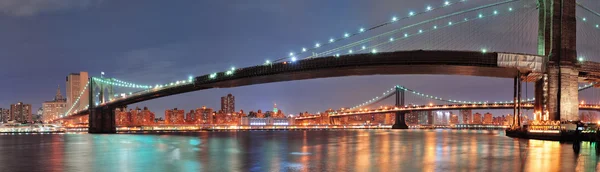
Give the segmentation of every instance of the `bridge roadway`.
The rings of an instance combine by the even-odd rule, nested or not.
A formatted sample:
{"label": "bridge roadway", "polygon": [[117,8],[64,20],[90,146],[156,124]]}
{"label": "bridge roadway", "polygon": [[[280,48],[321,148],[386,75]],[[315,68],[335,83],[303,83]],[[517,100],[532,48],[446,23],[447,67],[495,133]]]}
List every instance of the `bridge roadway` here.
{"label": "bridge roadway", "polygon": [[[508,103],[506,104],[463,104],[441,105],[429,105],[409,106],[398,108],[397,107],[386,109],[372,109],[366,110],[350,111],[332,114],[329,115],[329,117],[338,117],[358,115],[375,114],[380,114],[401,112],[424,111],[454,110],[473,109],[514,109],[514,103]],[[580,104],[579,107],[580,110],[591,110],[600,111],[600,105],[596,104]],[[299,120],[319,118],[321,116],[313,115],[314,116],[298,117],[294,119]],[[521,104],[523,109],[533,109],[534,105],[530,103]]]}
{"label": "bridge roadway", "polygon": [[[300,60],[295,62],[289,61],[236,69],[232,71],[215,73],[196,77],[192,82],[182,83],[144,90],[120,97],[114,98],[110,101],[101,104],[96,108],[108,106],[113,108],[120,107],[139,102],[182,93],[215,88],[226,88],[286,81],[334,77],[349,76],[376,75],[415,74],[463,75],[508,78],[517,77],[519,69],[523,72],[535,76],[538,72],[513,66],[509,67],[502,66],[500,59],[502,55],[524,56],[536,58],[542,58],[538,56],[532,55],[489,52],[485,53],[473,51],[428,51],[418,50],[413,51],[384,52],[373,54],[361,54],[323,57]],[[600,63],[588,62],[583,62],[580,66],[580,77],[586,77],[581,80],[594,81],[600,78]],[[73,113],[60,119],[66,119],[83,116],[89,114],[89,110],[85,109]]]}
{"label": "bridge roadway", "polygon": [[[289,61],[267,64],[211,74],[196,77],[192,82],[158,87],[138,92],[122,97],[115,98],[98,106],[121,107],[135,103],[167,96],[200,90],[216,88],[226,88],[285,81],[334,77],[349,76],[376,75],[411,74],[429,74],[452,75],[483,76],[490,77],[513,78],[518,75],[518,67],[504,67],[498,63],[501,55],[524,56],[538,58],[543,57],[533,55],[513,54],[489,52],[485,53],[472,51],[429,51],[417,50],[415,51],[403,51],[348,55],[313,58],[295,61]],[[79,116],[88,114],[88,110],[81,110],[68,116]]]}

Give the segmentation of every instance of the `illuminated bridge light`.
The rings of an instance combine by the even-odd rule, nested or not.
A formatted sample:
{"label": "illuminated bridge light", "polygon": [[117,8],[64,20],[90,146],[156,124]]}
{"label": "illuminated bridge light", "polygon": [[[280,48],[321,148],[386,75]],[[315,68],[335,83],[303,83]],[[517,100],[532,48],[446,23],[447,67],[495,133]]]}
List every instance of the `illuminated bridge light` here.
{"label": "illuminated bridge light", "polygon": [[498,13],[497,9],[496,11],[495,9],[493,12],[494,15],[497,15]]}
{"label": "illuminated bridge light", "polygon": [[397,17],[392,17],[392,22],[396,22],[397,21]]}
{"label": "illuminated bridge light", "polygon": [[292,62],[296,62],[297,61],[296,57],[292,57],[291,60]]}
{"label": "illuminated bridge light", "polygon": [[359,31],[360,32],[364,32],[366,30],[364,28],[360,28]]}
{"label": "illuminated bridge light", "polygon": [[352,52],[353,54],[353,49],[352,51],[351,49],[347,52],[351,54]]}
{"label": "illuminated bridge light", "polygon": [[335,41],[333,38],[330,38],[329,41],[331,43]]}
{"label": "illuminated bridge light", "polygon": [[394,41],[394,38],[390,38],[389,41],[392,42]]}
{"label": "illuminated bridge light", "polygon": [[374,48],[371,52],[372,54],[376,54],[377,52],[376,48],[375,50]]}
{"label": "illuminated bridge light", "polygon": [[367,48],[364,46],[361,47],[363,51],[364,50]]}
{"label": "illuminated bridge light", "polygon": [[271,64],[270,60],[266,60],[265,63],[266,64],[268,65]]}
{"label": "illuminated bridge light", "polygon": [[449,1],[445,1],[444,4],[444,6],[446,6],[450,5],[450,2]]}
{"label": "illuminated bridge light", "polygon": [[452,22],[448,22],[448,25],[452,25],[453,23]]}
{"label": "illuminated bridge light", "polygon": [[428,11],[432,10],[432,7],[431,6],[427,6],[426,9]]}
{"label": "illuminated bridge light", "polygon": [[435,25],[434,27],[433,25],[433,29],[437,29],[437,25]]}
{"label": "illuminated bridge light", "polygon": [[302,52],[306,52],[307,51],[306,48],[302,48]]}
{"label": "illuminated bridge light", "polygon": [[414,16],[415,14],[412,10],[410,13],[409,11],[409,16]]}
{"label": "illuminated bridge light", "polygon": [[483,18],[483,14],[479,14],[478,17],[479,18]]}
{"label": "illuminated bridge light", "polygon": [[320,47],[320,43],[316,43],[315,46],[315,48],[319,48]]}
{"label": "illuminated bridge light", "polygon": [[409,36],[406,32],[404,35],[405,38]]}
{"label": "illuminated bridge light", "polygon": [[513,11],[513,8],[511,7],[509,7],[509,11]]}
{"label": "illuminated bridge light", "polygon": [[581,20],[586,21],[587,21],[587,19],[585,17]]}

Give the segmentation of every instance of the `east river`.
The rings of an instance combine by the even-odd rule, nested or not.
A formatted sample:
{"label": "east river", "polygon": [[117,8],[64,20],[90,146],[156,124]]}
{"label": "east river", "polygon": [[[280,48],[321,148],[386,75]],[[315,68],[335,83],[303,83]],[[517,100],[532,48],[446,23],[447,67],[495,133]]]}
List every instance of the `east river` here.
{"label": "east river", "polygon": [[0,134],[0,171],[105,171],[110,172],[133,171],[145,172],[150,171],[350,171],[538,171],[544,172],[559,171],[596,171],[599,161],[594,143],[582,142],[580,152],[575,152],[572,145],[549,141],[515,139],[504,136],[504,131],[448,130],[337,130],[333,131],[254,131],[204,132],[169,134],[122,134],[102,135],[80,134]]}

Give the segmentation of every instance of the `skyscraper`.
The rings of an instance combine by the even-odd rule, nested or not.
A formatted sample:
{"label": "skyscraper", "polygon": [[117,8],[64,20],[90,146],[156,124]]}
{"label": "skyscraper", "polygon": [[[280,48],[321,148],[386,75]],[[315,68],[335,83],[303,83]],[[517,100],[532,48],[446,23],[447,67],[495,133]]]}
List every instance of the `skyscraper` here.
{"label": "skyscraper", "polygon": [[42,104],[43,113],[42,120],[46,122],[57,118],[61,115],[65,113],[67,106],[66,100],[62,95],[60,91],[60,88],[58,88],[55,95],[54,99],[51,101],[47,101]]}
{"label": "skyscraper", "polygon": [[[82,91],[85,89],[88,82],[88,73],[86,72],[81,72],[79,73],[73,73],[69,74],[66,78],[66,99],[67,99],[66,103],[67,107],[66,110],[73,106],[73,107],[72,111],[79,110],[85,108],[89,103],[88,99],[89,95],[88,93],[90,89],[86,89],[84,93],[82,95]],[[78,98],[80,98],[76,105],[74,107],[73,105],[77,99]]]}
{"label": "skyscraper", "polygon": [[9,120],[12,120],[16,122],[22,123],[29,122],[33,122],[32,115],[32,109],[31,104],[25,104],[21,102],[19,102],[19,103],[11,105],[10,118]]}
{"label": "skyscraper", "polygon": [[235,97],[231,94],[226,95],[228,96],[221,97],[221,109],[222,113],[229,114],[235,113]]}

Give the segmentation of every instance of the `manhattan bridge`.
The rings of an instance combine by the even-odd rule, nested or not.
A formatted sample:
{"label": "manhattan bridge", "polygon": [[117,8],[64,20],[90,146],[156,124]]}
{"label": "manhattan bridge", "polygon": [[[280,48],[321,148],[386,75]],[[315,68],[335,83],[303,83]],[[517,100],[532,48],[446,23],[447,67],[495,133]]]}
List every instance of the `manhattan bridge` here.
{"label": "manhattan bridge", "polygon": [[[523,109],[531,109],[544,121],[579,121],[578,110],[599,110],[597,105],[580,105],[579,99],[595,89],[596,84],[600,79],[600,62],[594,62],[587,59],[598,59],[600,39],[600,9],[594,0],[507,0],[495,1],[473,0],[446,0],[433,4],[423,4],[422,9],[398,11],[401,15],[393,16],[369,27],[358,27],[349,31],[330,31],[335,35],[282,54],[280,58],[264,61],[257,65],[241,68],[231,68],[225,71],[186,77],[165,82],[165,84],[134,83],[102,76],[91,76],[78,97],[65,113],[52,120],[56,121],[88,116],[90,133],[116,133],[115,110],[131,104],[167,96],[216,88],[227,88],[286,81],[346,76],[427,74],[432,75],[455,75],[512,78],[514,89],[513,100],[483,101],[451,99],[423,93],[400,86],[396,86],[375,97],[355,106],[336,116],[360,114],[360,108],[390,97],[396,97],[395,107],[385,110],[396,114],[396,123],[393,128],[407,128],[404,117],[407,110],[429,109],[440,110],[472,108],[513,109],[517,115]],[[405,94],[414,94],[418,97],[446,103],[445,105],[407,107],[411,100],[405,100]],[[522,98],[522,83],[534,84],[534,98]],[[516,125],[520,118],[515,115]]]}

